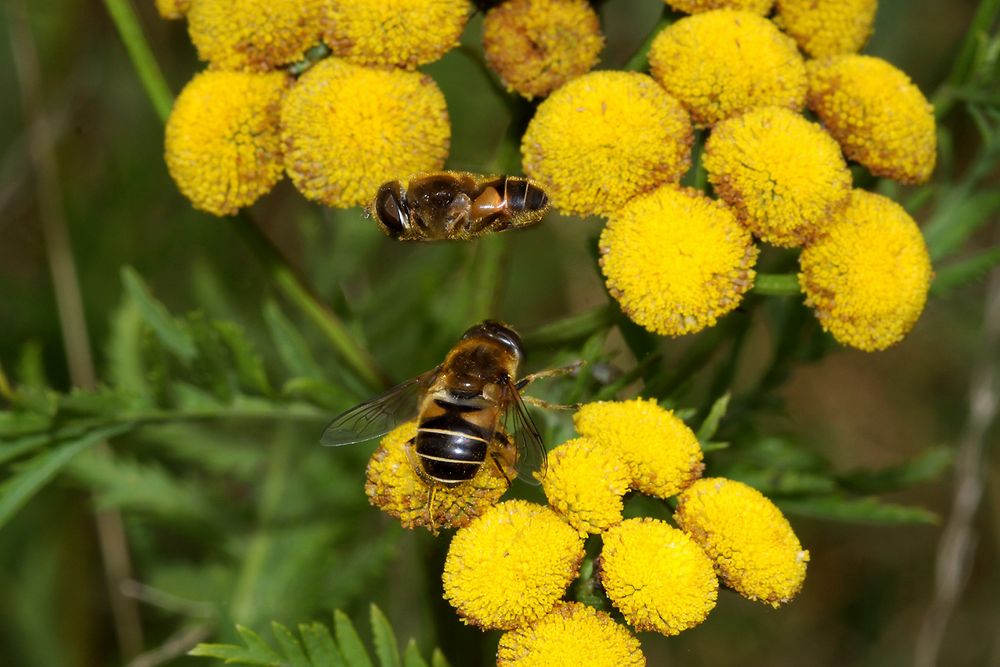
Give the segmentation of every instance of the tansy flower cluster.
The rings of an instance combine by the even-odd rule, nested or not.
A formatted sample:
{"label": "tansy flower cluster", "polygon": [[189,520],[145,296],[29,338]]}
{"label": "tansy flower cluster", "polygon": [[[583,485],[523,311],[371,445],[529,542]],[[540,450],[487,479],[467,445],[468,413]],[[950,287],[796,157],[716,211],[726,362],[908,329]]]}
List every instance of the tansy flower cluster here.
{"label": "tansy flower cluster", "polygon": [[[739,482],[720,478],[702,479],[703,453],[695,434],[676,415],[649,399],[587,403],[574,414],[578,436],[552,449],[542,484],[548,506],[517,499],[498,503],[515,471],[500,467],[503,459],[488,460],[471,481],[453,486],[428,484],[416,470],[406,450],[417,429],[413,422],[402,425],[385,437],[368,465],[366,491],[372,503],[401,521],[403,527],[458,528],[449,548],[442,575],[444,595],[467,624],[506,632],[499,642],[498,665],[570,665],[585,645],[589,664],[600,666],[645,665],[634,631],[654,631],[671,637],[704,621],[717,602],[719,582],[746,597],[776,607],[792,599],[803,585],[808,557],[782,513],[759,492]],[[602,544],[595,571],[601,589],[632,630],[614,621],[607,613],[564,599],[586,556],[584,538],[597,534]],[[630,491],[662,499],[677,498],[673,524],[653,518],[623,518],[624,499]]]}
{"label": "tansy flower cluster", "polygon": [[[559,88],[540,104],[521,142],[525,172],[548,190],[553,204],[564,212],[608,218],[599,242],[600,264],[609,292],[632,320],[656,334],[675,336],[701,331],[738,306],[755,281],[756,240],[782,247],[802,249],[802,289],[822,324],[839,342],[866,350],[880,350],[899,341],[917,321],[932,277],[926,248],[914,222],[898,207],[891,209],[893,224],[874,223],[874,209],[853,204],[869,195],[854,191],[848,160],[859,162],[873,174],[913,184],[929,179],[936,155],[934,117],[928,101],[903,73],[879,58],[854,55],[870,34],[875,12],[875,0],[666,0],[673,9],[690,13],[662,29],[651,42],[648,57],[651,74],[602,71],[582,75]],[[705,133],[700,162],[715,197],[678,186],[690,165],[695,132]],[[858,228],[859,215],[871,222],[848,244],[845,230]],[[806,106],[820,122],[802,115]]]}

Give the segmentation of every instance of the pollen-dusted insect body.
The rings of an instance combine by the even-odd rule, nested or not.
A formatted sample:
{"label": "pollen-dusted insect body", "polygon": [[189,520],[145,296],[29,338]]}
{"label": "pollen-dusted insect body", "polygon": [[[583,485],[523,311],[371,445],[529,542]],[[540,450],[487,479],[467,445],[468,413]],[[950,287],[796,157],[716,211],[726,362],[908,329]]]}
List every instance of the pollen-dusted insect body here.
{"label": "pollen-dusted insect body", "polygon": [[365,211],[375,219],[383,232],[391,238],[407,241],[465,240],[490,233],[531,226],[541,221],[550,206],[548,197],[538,184],[527,178],[511,176],[481,176],[464,172],[439,172],[414,176],[405,181],[395,180],[383,184]]}

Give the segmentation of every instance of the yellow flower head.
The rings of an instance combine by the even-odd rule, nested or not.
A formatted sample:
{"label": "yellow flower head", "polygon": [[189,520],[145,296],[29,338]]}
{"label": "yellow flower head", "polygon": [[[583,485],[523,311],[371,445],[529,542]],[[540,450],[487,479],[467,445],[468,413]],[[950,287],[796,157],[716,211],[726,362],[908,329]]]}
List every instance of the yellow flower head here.
{"label": "yellow flower head", "polygon": [[848,158],[859,162],[875,174],[911,184],[923,183],[931,176],[936,160],[936,138],[933,108],[920,91],[905,74],[884,60],[869,56],[843,55],[810,62],[808,103],[830,133],[839,142]]}
{"label": "yellow flower head", "polygon": [[583,542],[575,530],[546,507],[520,500],[512,500],[495,505],[456,533],[449,548],[443,572],[444,596],[458,611],[465,622],[487,629],[514,629],[537,620],[552,610],[578,572],[584,553]]}
{"label": "yellow flower head", "polygon": [[416,436],[417,422],[411,421],[400,426],[385,436],[371,458],[367,468],[365,490],[371,504],[399,520],[404,528],[426,527],[436,533],[441,528],[455,528],[464,526],[498,501],[508,488],[507,478],[513,478],[517,472],[505,469],[506,479],[492,462],[483,465],[472,480],[456,485],[429,485],[415,470],[406,449],[407,443]]}
{"label": "yellow flower head", "polygon": [[497,655],[497,667],[579,667],[582,661],[589,667],[644,667],[646,663],[638,640],[624,627],[616,622],[607,614],[578,602],[560,603],[548,614],[535,623],[504,634],[500,640]]}
{"label": "yellow flower head", "polygon": [[360,65],[379,66],[396,66],[411,69],[436,60],[449,50],[456,46],[470,14],[471,8],[469,0],[327,0],[327,18],[324,39],[335,55]]}
{"label": "yellow flower head", "polygon": [[593,440],[585,438],[578,438],[566,442],[549,452],[547,473],[541,482],[550,506],[583,534],[600,532],[621,521],[623,507],[622,498],[629,487],[631,476],[629,467],[622,462],[616,453]]}
{"label": "yellow flower head", "polygon": [[602,535],[603,545],[600,560],[600,579],[608,597],[629,623],[638,631],[656,631],[669,637],[702,623],[717,602],[718,582],[711,562],[699,546],[686,534],[663,521],[649,518],[628,519]]}
{"label": "yellow flower head", "polygon": [[565,84],[540,104],[523,137],[522,148],[525,173],[543,184],[556,207],[567,213],[608,215],[634,196],[666,182],[677,182],[689,167],[692,132],[689,118],[681,106],[648,76],[633,72],[601,71],[586,74]]}
{"label": "yellow flower head", "polygon": [[666,4],[679,11],[691,14],[699,13],[719,9],[744,10],[765,16],[770,10],[775,0],[665,0]]}
{"label": "yellow flower head", "polygon": [[882,350],[901,340],[913,326],[922,312],[933,275],[927,248],[918,226],[901,206],[888,198],[862,190],[854,190],[847,207],[833,222],[827,235],[806,248],[801,255],[799,280],[807,297],[806,303],[814,308],[822,326],[840,342],[867,351]]}
{"label": "yellow flower head", "polygon": [[706,144],[704,164],[716,193],[734,209],[740,219],[755,235],[778,246],[798,246],[816,237],[826,225],[832,215],[844,206],[851,191],[852,179],[838,144],[822,128],[790,110],[778,107],[764,107],[716,124]]}
{"label": "yellow flower head", "polygon": [[857,52],[863,47],[871,34],[877,7],[877,0],[777,0],[775,22],[796,40],[803,51],[816,58],[833,55]]}
{"label": "yellow flower head", "polygon": [[363,68],[329,57],[306,72],[288,94],[282,109],[282,135],[286,150],[286,168],[297,188],[309,198],[334,207],[350,207],[368,203],[382,183],[415,173],[441,170],[448,153],[450,128],[444,95],[429,76],[416,72]]}
{"label": "yellow flower head", "polygon": [[740,225],[731,209],[698,191],[667,185],[629,201],[612,216],[600,237],[601,266],[609,291],[632,320],[655,333],[674,336],[695,332],[716,323],[717,318],[736,308],[754,280],[753,268],[758,252],[749,231]]}
{"label": "yellow flower head", "polygon": [[529,99],[535,96],[545,96],[566,82],[587,72],[596,64],[604,43],[597,14],[586,0],[509,0],[489,10],[483,23],[483,46],[487,62],[508,88]]}
{"label": "yellow flower head", "polygon": [[267,192],[281,179],[283,171],[279,125],[280,103],[289,83],[288,77],[280,73],[261,74],[207,70],[197,75],[187,84],[178,97],[166,125],[165,138],[165,156],[168,169],[177,186],[196,208],[220,216],[234,214],[238,209],[250,205]]}
{"label": "yellow flower head", "polygon": [[190,8],[192,0],[156,0],[155,4],[158,12],[163,19],[179,19],[184,18]]}
{"label": "yellow flower head", "polygon": [[716,571],[726,585],[751,600],[759,600],[776,607],[791,600],[803,586],[809,554],[802,548],[790,525],[778,508],[759,492],[743,483],[722,478],[705,478],[695,483],[679,496],[679,504],[674,517],[679,526],[697,542],[714,562]]}
{"label": "yellow flower head", "polygon": [[585,404],[574,414],[574,423],[578,432],[585,438],[596,442],[624,461],[630,471],[632,487],[644,493],[662,498],[673,496],[700,477],[703,467],[701,447],[694,433],[670,411],[659,406],[654,399],[637,398],[629,401],[604,401]]}
{"label": "yellow flower head", "polygon": [[716,10],[684,18],[664,29],[655,39],[649,52],[650,67],[654,77],[688,109],[697,125],[709,126],[718,121],[760,106],[780,106],[799,111],[804,104],[807,84],[804,64],[793,40],[779,31],[770,21],[749,11]]}
{"label": "yellow flower head", "polygon": [[187,14],[189,33],[201,59],[220,69],[263,71],[302,60],[305,51],[319,42],[321,32],[323,0],[198,0],[192,2]]}

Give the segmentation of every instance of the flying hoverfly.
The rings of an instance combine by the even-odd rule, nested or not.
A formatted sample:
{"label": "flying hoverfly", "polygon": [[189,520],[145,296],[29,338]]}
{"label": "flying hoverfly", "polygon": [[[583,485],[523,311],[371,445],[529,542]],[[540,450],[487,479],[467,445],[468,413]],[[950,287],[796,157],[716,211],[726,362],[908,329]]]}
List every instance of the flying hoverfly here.
{"label": "flying hoverfly", "polygon": [[374,218],[383,232],[391,238],[407,241],[466,240],[490,233],[531,226],[541,221],[549,206],[548,196],[537,183],[527,178],[511,176],[481,176],[465,172],[449,171],[413,176],[406,181],[396,180],[383,184],[366,210],[366,214]]}
{"label": "flying hoverfly", "polygon": [[[416,416],[418,421],[417,435],[406,444],[407,453],[416,473],[432,488],[436,485],[453,486],[471,480],[487,461],[494,463],[509,482],[505,470],[516,470],[518,477],[531,484],[538,484],[546,470],[546,450],[521,396],[521,390],[536,379],[575,371],[578,365],[544,371],[516,380],[518,367],[525,355],[519,334],[501,322],[488,320],[468,329],[440,365],[338,415],[326,426],[321,442],[327,446],[339,446],[357,443],[383,436],[398,425]],[[503,433],[513,434],[513,443]]]}

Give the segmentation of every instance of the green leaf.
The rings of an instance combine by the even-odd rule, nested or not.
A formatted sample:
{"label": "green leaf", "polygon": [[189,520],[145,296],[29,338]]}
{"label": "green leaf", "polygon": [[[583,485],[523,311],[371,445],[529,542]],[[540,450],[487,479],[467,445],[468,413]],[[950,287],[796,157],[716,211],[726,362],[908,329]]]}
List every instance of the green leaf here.
{"label": "green leaf", "polygon": [[881,493],[903,489],[919,484],[936,480],[951,466],[954,458],[953,451],[946,447],[936,447],[928,450],[910,461],[880,470],[860,470],[839,476],[838,480],[842,487],[857,493]]}
{"label": "green leaf", "polygon": [[440,650],[441,649],[435,649],[432,655],[431,663],[431,667],[452,667],[448,661]]}
{"label": "green leaf", "polygon": [[288,660],[289,667],[310,667],[310,663],[305,654],[300,643],[289,630],[283,625],[277,622],[272,622],[272,632],[285,656]]}
{"label": "green leaf", "polygon": [[954,262],[936,270],[934,280],[931,285],[931,293],[937,296],[941,296],[956,288],[974,281],[986,275],[1000,263],[1000,246],[988,249],[961,261]]}
{"label": "green leaf", "polygon": [[122,270],[122,279],[127,293],[138,308],[143,319],[150,327],[161,344],[186,364],[194,360],[197,352],[194,340],[181,323],[171,316],[163,304],[154,298],[146,284],[135,270],[125,266]]}
{"label": "green leaf", "polygon": [[411,638],[405,650],[403,657],[403,667],[428,667],[427,663],[421,655],[415,640]]}
{"label": "green leaf", "polygon": [[953,192],[953,197],[944,197],[938,208],[941,213],[935,215],[923,230],[931,259],[936,261],[950,254],[959,248],[973,232],[990,220],[994,212],[1000,209],[1000,192],[992,189],[971,194],[966,193],[963,188],[956,188]]}
{"label": "green leaf", "polygon": [[271,395],[273,391],[269,382],[263,361],[254,349],[244,330],[234,323],[222,321],[216,321],[212,324],[230,352],[240,384],[245,389],[253,391],[263,395]]}
{"label": "green leaf", "polygon": [[132,299],[125,299],[119,306],[112,318],[110,336],[105,348],[110,382],[116,389],[140,395],[148,395],[151,391],[147,378],[143,352],[143,319],[137,304]]}
{"label": "green leaf", "polygon": [[712,405],[707,416],[701,425],[696,435],[700,443],[707,443],[716,434],[721,420],[726,414],[731,396],[732,395],[728,392],[718,398]]}
{"label": "green leaf", "polygon": [[371,660],[349,617],[342,611],[336,610],[334,614],[334,627],[338,645],[345,660],[347,667],[373,667]]}
{"label": "green leaf", "polygon": [[395,634],[387,618],[376,605],[372,604],[370,608],[371,621],[375,653],[379,660],[381,667],[400,667],[400,656]]}
{"label": "green leaf", "polygon": [[0,485],[0,527],[4,526],[31,497],[39,491],[72,460],[83,451],[102,441],[129,430],[132,424],[119,424],[89,431],[79,436],[59,443],[51,449],[36,456],[17,468],[15,472]]}
{"label": "green leaf", "polygon": [[836,495],[827,495],[808,498],[786,499],[774,499],[778,506],[787,513],[827,520],[880,525],[889,524],[936,524],[940,521],[938,515],[924,508],[884,502],[874,498],[849,498]]}
{"label": "green leaf", "polygon": [[345,667],[345,662],[332,638],[328,629],[321,623],[316,622],[312,623],[299,625],[299,630],[313,665],[335,667]]}
{"label": "green leaf", "polygon": [[303,337],[274,301],[269,300],[264,303],[263,315],[280,358],[291,376],[309,377],[318,379],[322,376],[318,371],[318,366]]}
{"label": "green leaf", "polygon": [[279,666],[283,664],[281,657],[258,635],[247,628],[238,625],[237,629],[246,646],[244,647],[234,645],[212,644],[200,644],[190,651],[189,655],[216,658],[228,663],[248,665]]}

